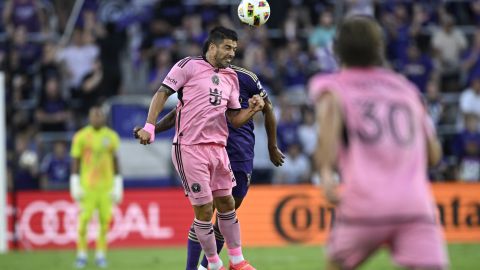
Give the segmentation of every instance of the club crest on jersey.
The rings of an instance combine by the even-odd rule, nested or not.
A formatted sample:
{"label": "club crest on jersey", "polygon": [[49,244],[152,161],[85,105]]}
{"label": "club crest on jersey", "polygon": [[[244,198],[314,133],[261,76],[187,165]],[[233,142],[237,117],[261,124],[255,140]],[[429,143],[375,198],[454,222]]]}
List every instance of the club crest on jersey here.
{"label": "club crest on jersey", "polygon": [[217,88],[213,89],[210,88],[210,98],[209,100],[212,105],[217,106],[221,104],[222,95],[222,91],[219,91]]}
{"label": "club crest on jersey", "polygon": [[220,81],[220,79],[217,75],[213,75],[211,79],[213,84],[215,85],[219,85]]}
{"label": "club crest on jersey", "polygon": [[108,138],[103,138],[102,143],[104,147],[111,145],[110,144],[110,139]]}
{"label": "club crest on jersey", "polygon": [[191,187],[192,192],[197,193],[199,193],[201,191],[201,187],[200,184],[196,183],[193,183]]}

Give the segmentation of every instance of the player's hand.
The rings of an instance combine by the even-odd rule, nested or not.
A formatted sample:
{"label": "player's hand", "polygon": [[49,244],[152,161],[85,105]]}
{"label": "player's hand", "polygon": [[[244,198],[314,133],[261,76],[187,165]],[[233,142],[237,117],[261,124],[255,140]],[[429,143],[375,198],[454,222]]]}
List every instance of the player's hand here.
{"label": "player's hand", "polygon": [[140,139],[140,144],[145,145],[146,145],[150,144],[151,136],[151,134],[146,131],[142,128],[143,129],[138,130],[137,134],[138,136],[139,141]]}
{"label": "player's hand", "polygon": [[253,110],[255,112],[262,111],[265,104],[264,100],[259,96],[261,95],[254,95],[253,97],[248,100],[249,106],[249,108]]}
{"label": "player's hand", "polygon": [[277,167],[282,166],[284,162],[285,156],[276,145],[272,146],[269,146],[268,148],[269,152],[269,156],[272,163]]}
{"label": "player's hand", "polygon": [[340,199],[336,190],[325,190],[325,196],[328,202],[331,204],[335,206],[339,204],[340,200]]}
{"label": "player's hand", "polygon": [[135,139],[139,139],[138,131],[143,128],[139,127],[140,126],[135,126],[133,130],[133,135]]}
{"label": "player's hand", "polygon": [[323,181],[324,185],[323,186],[324,195],[328,202],[333,205],[335,206],[339,204],[340,200],[337,189],[337,184],[332,180],[330,181]]}

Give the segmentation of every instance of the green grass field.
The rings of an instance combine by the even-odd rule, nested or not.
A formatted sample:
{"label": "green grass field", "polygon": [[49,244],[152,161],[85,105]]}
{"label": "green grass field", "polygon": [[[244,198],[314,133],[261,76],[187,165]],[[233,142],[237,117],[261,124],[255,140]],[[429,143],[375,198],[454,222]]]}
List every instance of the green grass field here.
{"label": "green grass field", "polygon": [[[246,257],[260,270],[318,270],[323,269],[324,255],[322,247],[291,246],[283,248],[250,248],[245,250]],[[109,265],[108,269],[117,270],[157,270],[161,269],[178,270],[185,269],[184,264],[186,253],[185,248],[175,248],[171,249],[135,249],[111,250],[109,254]],[[73,262],[76,254],[72,251],[36,251],[34,252],[13,252],[6,255],[0,255],[0,270],[49,270],[74,269]],[[449,251],[452,270],[480,270],[480,244],[456,244],[449,246]],[[382,251],[366,263],[361,270],[384,270],[397,269],[390,263],[387,253]],[[90,264],[86,269],[97,269],[94,265]]]}

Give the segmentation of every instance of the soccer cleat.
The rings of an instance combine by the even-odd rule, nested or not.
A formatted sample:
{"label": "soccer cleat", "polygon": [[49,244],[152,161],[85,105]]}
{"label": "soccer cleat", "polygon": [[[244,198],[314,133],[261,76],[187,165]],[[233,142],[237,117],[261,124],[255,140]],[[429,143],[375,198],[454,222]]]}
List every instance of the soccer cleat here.
{"label": "soccer cleat", "polygon": [[97,258],[96,261],[96,265],[100,268],[107,268],[107,264],[108,266],[106,259],[104,258]]}
{"label": "soccer cleat", "polygon": [[230,270],[257,270],[251,265],[250,265],[248,261],[245,260],[241,262],[235,265],[233,265],[230,261]]}
{"label": "soccer cleat", "polygon": [[75,267],[78,269],[82,269],[86,267],[87,263],[87,259],[85,258],[77,258],[75,262]]}

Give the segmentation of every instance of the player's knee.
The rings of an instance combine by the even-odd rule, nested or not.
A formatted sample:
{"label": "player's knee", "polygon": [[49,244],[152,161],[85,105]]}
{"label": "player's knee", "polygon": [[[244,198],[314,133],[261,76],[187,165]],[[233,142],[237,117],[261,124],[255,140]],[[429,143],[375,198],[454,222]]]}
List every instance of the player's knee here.
{"label": "player's knee", "polygon": [[222,197],[218,197],[214,199],[215,201],[215,205],[218,211],[222,213],[231,211],[235,209],[235,201],[232,196],[224,196]]}
{"label": "player's knee", "polygon": [[195,214],[196,219],[200,220],[201,221],[211,221],[213,216],[213,203],[208,203],[204,205],[194,206],[193,206]]}
{"label": "player's knee", "polygon": [[243,198],[235,197],[234,196],[235,205],[235,209],[238,209],[241,205],[243,201]]}

